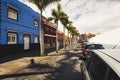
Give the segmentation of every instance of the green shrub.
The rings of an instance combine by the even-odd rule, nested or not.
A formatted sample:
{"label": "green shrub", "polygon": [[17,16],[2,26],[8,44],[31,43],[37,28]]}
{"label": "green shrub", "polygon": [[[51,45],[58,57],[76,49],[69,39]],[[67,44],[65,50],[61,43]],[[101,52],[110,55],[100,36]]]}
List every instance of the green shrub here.
{"label": "green shrub", "polygon": [[43,57],[48,55],[46,53],[42,53],[40,56]]}

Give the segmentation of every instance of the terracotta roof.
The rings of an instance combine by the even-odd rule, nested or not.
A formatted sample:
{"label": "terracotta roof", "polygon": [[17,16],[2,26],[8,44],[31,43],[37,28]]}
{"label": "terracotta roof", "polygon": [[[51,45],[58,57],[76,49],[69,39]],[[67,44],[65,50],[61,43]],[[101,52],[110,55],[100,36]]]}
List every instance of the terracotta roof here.
{"label": "terracotta roof", "polygon": [[64,34],[62,31],[58,30],[59,35],[60,34]]}
{"label": "terracotta roof", "polygon": [[44,25],[45,24],[56,29],[56,24],[49,21],[43,16],[42,17],[42,21],[44,21]]}

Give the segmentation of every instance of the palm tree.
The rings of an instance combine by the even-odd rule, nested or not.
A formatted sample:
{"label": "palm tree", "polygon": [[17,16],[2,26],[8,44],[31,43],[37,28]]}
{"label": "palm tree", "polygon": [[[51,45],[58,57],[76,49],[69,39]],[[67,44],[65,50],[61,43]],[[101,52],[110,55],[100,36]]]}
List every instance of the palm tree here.
{"label": "palm tree", "polygon": [[[70,39],[70,32],[73,26],[72,27],[72,23],[73,22],[69,21],[68,20],[67,25],[66,27],[68,31],[68,36],[70,42],[71,40]],[[70,45],[71,42],[68,44]]]}
{"label": "palm tree", "polygon": [[[72,23],[73,22],[69,21],[68,17],[69,18],[67,15],[63,18],[65,19],[61,21],[64,27],[63,30],[64,28],[63,32],[64,30],[64,34],[65,32],[65,27],[68,31],[68,36],[69,38],[69,34],[72,29]],[[64,49],[65,47],[65,38],[64,39]],[[63,36],[65,37],[65,35]]]}
{"label": "palm tree", "polygon": [[[67,19],[69,18],[65,13],[65,16],[64,16],[62,21],[61,21],[64,27],[63,30],[64,28],[63,32],[64,30],[64,34],[65,32],[65,27],[68,31],[68,37],[70,32],[72,36],[72,44],[72,46],[74,42],[73,41],[75,41],[75,35],[77,37],[79,35],[78,30],[74,27],[72,26],[72,22]],[[65,45],[65,35],[64,36],[64,48],[66,48]]]}
{"label": "palm tree", "polygon": [[68,17],[66,13],[64,13],[63,20],[62,18],[61,22],[63,25],[64,38],[63,45],[64,45],[64,49],[66,49],[66,48],[65,44],[66,46],[65,42],[66,44],[65,39],[65,27],[67,30],[67,25],[69,21],[68,20],[69,17]]}
{"label": "palm tree", "polygon": [[61,5],[62,4],[58,3],[57,8],[57,10],[53,9],[52,12],[52,17],[50,17],[47,19],[51,21],[54,20],[54,22],[57,26],[56,31],[56,51],[58,54],[58,45],[59,47],[58,42],[58,21],[62,21],[66,15],[61,9]]}
{"label": "palm tree", "polygon": [[40,11],[41,15],[40,14],[41,18],[41,24],[40,31],[41,29],[40,34],[40,49],[41,47],[40,51],[41,49],[41,54],[44,53],[44,36],[42,35],[44,35],[42,21],[42,13],[45,8],[51,3],[58,1],[61,1],[59,0],[30,0],[28,1],[36,5]]}
{"label": "palm tree", "polygon": [[72,36],[72,44],[71,44],[73,47],[74,43],[75,36],[76,36],[80,35],[79,34],[78,30],[74,27],[71,27],[70,33]]}

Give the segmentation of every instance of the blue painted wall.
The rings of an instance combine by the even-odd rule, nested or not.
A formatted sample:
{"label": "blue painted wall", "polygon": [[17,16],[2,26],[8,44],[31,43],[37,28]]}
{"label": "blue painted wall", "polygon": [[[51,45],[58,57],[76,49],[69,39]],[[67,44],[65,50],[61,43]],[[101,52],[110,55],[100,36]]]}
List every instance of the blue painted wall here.
{"label": "blue painted wall", "polygon": [[[30,33],[30,43],[34,43],[34,37],[35,35],[39,35],[40,37],[40,24],[39,22],[39,27],[34,27],[34,18],[38,19],[40,23],[40,15],[36,12],[34,11],[30,8],[24,4],[20,2],[17,0],[1,0],[1,10],[0,8],[1,12],[1,24],[0,28],[1,26],[0,40],[0,44],[7,44],[7,31],[9,30],[13,30],[18,31],[18,40],[17,44],[23,44],[24,40],[23,42],[23,36],[25,32],[28,33]],[[18,20],[13,20],[7,17],[7,5],[5,4],[9,4],[19,9],[18,14]]]}
{"label": "blue painted wall", "polygon": [[0,0],[0,44],[1,42],[1,9],[2,9],[1,5],[2,1]]}

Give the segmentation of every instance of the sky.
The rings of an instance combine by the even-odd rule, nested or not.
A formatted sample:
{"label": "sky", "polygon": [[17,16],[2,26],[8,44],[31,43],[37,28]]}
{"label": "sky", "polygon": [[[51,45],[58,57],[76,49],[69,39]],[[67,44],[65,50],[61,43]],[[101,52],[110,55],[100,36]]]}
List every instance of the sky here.
{"label": "sky", "polygon": [[[98,33],[98,32],[102,33],[110,31],[114,29],[115,29],[119,28],[120,24],[120,0],[61,0],[62,11],[63,10],[68,15],[70,20],[73,22],[73,26],[77,28],[81,34],[86,33],[90,33],[88,32],[94,33]],[[50,4],[43,12],[43,15],[48,18],[49,17],[51,16],[51,11],[52,9],[56,9],[56,3],[52,3],[54,4]],[[34,5],[28,2],[28,0],[18,0],[20,1],[32,8],[34,10],[38,12],[39,12],[38,8]],[[58,27],[61,31],[63,28],[63,27],[59,22],[59,27]]]}
{"label": "sky", "polygon": [[[120,37],[118,37],[118,34],[120,34],[120,28],[116,28],[118,29],[115,29],[111,31],[106,32],[100,35],[97,35],[97,36],[90,39],[89,42],[92,43],[98,43],[103,45],[105,47],[103,48],[110,49],[114,49],[112,48],[119,49],[120,49]],[[115,38],[112,38],[113,37]]]}

